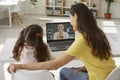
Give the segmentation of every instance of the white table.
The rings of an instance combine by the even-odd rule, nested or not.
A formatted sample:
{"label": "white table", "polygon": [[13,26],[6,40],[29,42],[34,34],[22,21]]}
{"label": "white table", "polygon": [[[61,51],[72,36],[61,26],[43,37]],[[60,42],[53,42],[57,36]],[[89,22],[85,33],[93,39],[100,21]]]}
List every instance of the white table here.
{"label": "white table", "polygon": [[[0,61],[2,63],[13,61],[13,59],[11,58],[12,57],[12,51],[15,44],[15,43],[17,39],[16,38],[8,38],[5,43],[5,44],[0,54]],[[53,52],[51,51],[51,54],[53,59],[58,57],[65,52],[64,51],[55,51],[55,52]],[[118,60],[120,62],[120,54],[117,54],[117,52],[115,52],[117,49],[114,48],[112,49],[113,52],[114,53],[113,56],[116,56],[114,58],[117,62],[118,63]],[[111,46],[115,47],[115,45],[111,45]],[[117,57],[117,56],[119,56]],[[117,64],[117,65],[119,65]],[[77,61],[77,60],[76,60]],[[79,60],[78,60],[79,61]]]}
{"label": "white table", "polygon": [[0,1],[0,6],[4,6],[8,8],[9,18],[9,26],[11,29],[12,25],[11,12],[11,6],[13,6],[17,5],[18,1],[14,1],[8,0],[10,1],[6,0],[8,1]]}

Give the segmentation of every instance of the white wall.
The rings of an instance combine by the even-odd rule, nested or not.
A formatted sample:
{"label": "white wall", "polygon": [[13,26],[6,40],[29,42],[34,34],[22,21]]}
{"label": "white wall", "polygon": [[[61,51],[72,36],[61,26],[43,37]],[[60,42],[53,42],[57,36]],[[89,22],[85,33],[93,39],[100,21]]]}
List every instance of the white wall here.
{"label": "white wall", "polygon": [[[34,8],[33,9],[28,1],[30,0],[28,0],[27,3],[27,13],[32,14],[46,14],[46,7],[45,9],[46,5],[46,0],[38,0],[38,3],[36,7]],[[112,18],[120,18],[120,3],[117,2],[117,0],[115,0],[115,2],[111,4],[111,10],[110,10],[112,14]],[[100,3],[99,7],[100,5],[100,10],[98,14],[99,14],[99,17],[104,17],[104,13],[106,12],[106,4],[105,0],[101,0]],[[69,0],[67,0],[67,1],[68,1]]]}
{"label": "white wall", "polygon": [[[37,7],[32,8],[30,2],[30,0],[26,0],[26,3],[25,1],[21,3],[21,12],[19,13],[24,14],[24,13],[31,14],[46,14],[46,0],[38,0],[38,2],[36,6]],[[117,0],[115,0],[115,2],[111,4],[111,8],[112,18],[120,18],[120,3],[117,2]],[[100,0],[100,3],[99,7],[100,5],[100,10],[98,14],[99,14],[99,17],[104,17],[104,13],[106,12],[106,4],[105,0]],[[70,1],[71,0],[66,0],[66,2]]]}
{"label": "white wall", "polygon": [[[115,0],[115,2],[111,4],[111,8],[110,11],[112,15],[110,16],[113,18],[120,18],[120,3],[117,2],[117,0]],[[103,17],[104,17],[104,13],[106,12],[106,4],[105,0],[101,0],[100,7],[100,15],[98,16]]]}
{"label": "white wall", "polygon": [[[34,7],[30,4],[30,0],[27,0],[26,4],[27,5],[26,10],[28,10],[23,12],[27,12],[29,14],[46,14],[46,0],[38,0],[38,2],[36,6]],[[23,7],[24,6],[26,5],[23,5]],[[25,8],[26,7],[24,7],[24,8]]]}

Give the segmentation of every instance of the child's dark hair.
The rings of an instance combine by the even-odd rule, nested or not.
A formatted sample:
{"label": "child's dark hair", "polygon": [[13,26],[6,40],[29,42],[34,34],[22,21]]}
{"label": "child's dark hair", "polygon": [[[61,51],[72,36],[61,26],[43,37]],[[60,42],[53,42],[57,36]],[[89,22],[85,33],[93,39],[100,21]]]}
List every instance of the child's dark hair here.
{"label": "child's dark hair", "polygon": [[38,62],[47,61],[45,60],[50,60],[50,54],[49,50],[47,46],[43,41],[43,31],[42,27],[36,24],[32,24],[34,25],[30,25],[21,31],[18,39],[14,47],[13,52],[13,58],[18,61],[19,61],[22,49],[23,49],[24,45],[24,43],[28,43],[26,44],[35,48],[34,55],[34,56]]}

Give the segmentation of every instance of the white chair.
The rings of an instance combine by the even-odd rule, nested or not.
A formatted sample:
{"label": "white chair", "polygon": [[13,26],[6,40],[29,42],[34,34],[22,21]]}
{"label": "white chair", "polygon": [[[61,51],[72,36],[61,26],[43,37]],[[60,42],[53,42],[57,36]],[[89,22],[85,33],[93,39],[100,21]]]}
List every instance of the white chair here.
{"label": "white chair", "polygon": [[18,25],[19,21],[22,23],[23,23],[23,22],[18,13],[20,12],[20,2],[22,1],[18,0],[13,0],[17,2],[17,5],[11,7],[11,11],[12,21],[13,22],[15,18]]}
{"label": "white chair", "polygon": [[105,80],[120,80],[120,67],[116,67],[107,77]]}
{"label": "white chair", "polygon": [[0,80],[5,80],[4,71],[3,65],[4,64],[0,63]]}
{"label": "white chair", "polygon": [[54,78],[52,74],[47,70],[17,70],[15,74],[14,72],[12,75],[12,80],[54,80]]}

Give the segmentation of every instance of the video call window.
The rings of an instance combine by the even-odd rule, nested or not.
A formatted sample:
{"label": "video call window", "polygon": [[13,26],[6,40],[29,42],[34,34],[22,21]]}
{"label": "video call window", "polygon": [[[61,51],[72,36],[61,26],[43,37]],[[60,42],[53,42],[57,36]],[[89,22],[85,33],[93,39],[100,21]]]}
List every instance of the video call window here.
{"label": "video call window", "polygon": [[75,37],[75,36],[72,25],[68,22],[64,22],[62,23],[50,23],[46,24],[46,30],[47,36],[47,40],[59,40],[70,39],[74,39]]}

